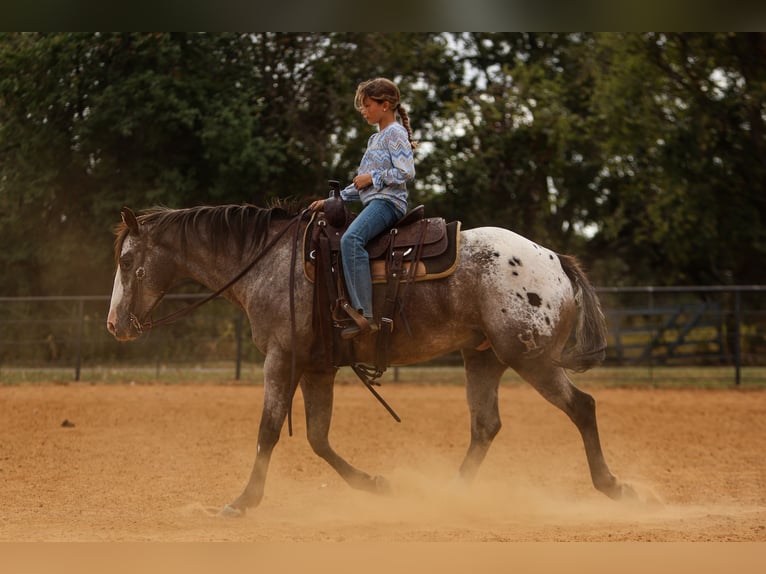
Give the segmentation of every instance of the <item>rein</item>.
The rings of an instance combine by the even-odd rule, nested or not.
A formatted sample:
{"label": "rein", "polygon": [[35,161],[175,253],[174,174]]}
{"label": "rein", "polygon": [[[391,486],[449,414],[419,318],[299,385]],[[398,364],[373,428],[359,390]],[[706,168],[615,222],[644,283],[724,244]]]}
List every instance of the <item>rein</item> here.
{"label": "rein", "polygon": [[[217,297],[241,279],[245,274],[249,272],[260,259],[295,225],[295,231],[291,255],[289,290],[291,353],[290,378],[291,389],[287,413],[289,437],[293,435],[292,420],[292,403],[299,381],[296,376],[297,371],[295,345],[296,334],[295,297],[295,269],[300,231],[299,223],[309,210],[305,209],[298,214],[263,247],[255,257],[236,275],[223,286],[214,292],[194,303],[154,321],[137,317],[134,313],[130,312],[130,320],[134,327],[139,333],[161,326],[171,324],[187,316],[206,303]],[[388,411],[397,422],[401,422],[400,418],[372,386],[373,382],[355,369],[356,374],[374,396]],[[141,267],[135,271],[139,290],[145,277],[145,269]],[[148,316],[163,297],[159,298],[156,304],[146,311],[144,317]]]}
{"label": "rein", "polygon": [[[150,314],[154,307],[150,308],[141,319],[131,312],[130,321],[139,333],[161,326],[171,324],[185,317],[206,303],[217,297],[245,276],[254,266],[286,233],[290,228],[301,220],[307,210],[303,210],[297,215],[265,245],[253,259],[235,276],[219,289],[200,300],[194,303],[156,320],[146,319],[146,316]],[[139,289],[145,274],[142,267],[136,271],[136,277],[139,283]]]}

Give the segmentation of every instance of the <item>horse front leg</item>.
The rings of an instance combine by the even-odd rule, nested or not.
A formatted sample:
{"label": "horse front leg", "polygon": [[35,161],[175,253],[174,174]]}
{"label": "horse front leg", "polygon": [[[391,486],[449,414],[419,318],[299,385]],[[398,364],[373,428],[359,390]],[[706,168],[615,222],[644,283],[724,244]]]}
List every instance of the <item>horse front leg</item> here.
{"label": "horse front leg", "polygon": [[388,493],[390,489],[387,481],[381,476],[372,476],[354,467],[334,451],[329,441],[329,431],[332,417],[334,393],[334,380],[336,371],[326,371],[306,372],[301,382],[301,387],[304,399],[307,425],[307,437],[310,445],[315,453],[323,459],[353,488],[375,493]]}
{"label": "horse front leg", "polygon": [[[268,354],[264,363],[264,396],[262,414],[259,429],[255,462],[248,482],[241,495],[221,510],[221,516],[237,517],[243,516],[248,508],[256,507],[263,498],[266,478],[272,452],[279,439],[295,388],[290,379],[291,365],[289,352],[285,358],[273,351]],[[296,378],[300,378],[300,373],[295,373]]]}

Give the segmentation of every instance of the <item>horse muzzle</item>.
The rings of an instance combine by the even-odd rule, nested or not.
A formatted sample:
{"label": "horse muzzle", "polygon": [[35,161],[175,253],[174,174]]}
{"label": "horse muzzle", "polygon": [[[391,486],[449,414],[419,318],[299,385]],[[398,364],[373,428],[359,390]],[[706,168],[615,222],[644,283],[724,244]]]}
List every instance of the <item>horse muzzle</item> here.
{"label": "horse muzzle", "polygon": [[119,320],[116,316],[116,314],[110,314],[107,320],[107,331],[111,334],[120,342],[125,342],[137,339],[142,334],[143,330],[139,322],[132,317],[128,319]]}

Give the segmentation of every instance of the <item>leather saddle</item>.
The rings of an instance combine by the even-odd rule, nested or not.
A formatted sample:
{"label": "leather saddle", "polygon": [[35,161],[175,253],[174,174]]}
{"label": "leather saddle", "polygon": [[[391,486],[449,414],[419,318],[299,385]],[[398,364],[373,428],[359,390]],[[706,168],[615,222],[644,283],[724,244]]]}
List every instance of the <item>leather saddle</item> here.
{"label": "leather saddle", "polygon": [[[457,266],[460,221],[448,223],[442,218],[424,218],[424,205],[419,205],[404,216],[388,231],[371,240],[366,246],[371,265],[373,283],[386,283],[391,260],[400,254],[404,269],[399,281],[407,282],[437,279],[450,275]],[[322,249],[328,250],[332,253],[339,253],[341,237],[355,216],[346,209],[342,219],[328,217],[326,213],[319,213],[306,230],[304,238],[304,271],[308,279],[314,283],[320,259],[319,255]],[[326,242],[322,245],[323,237]]]}
{"label": "leather saddle", "polygon": [[373,284],[386,284],[374,289],[374,299],[384,296],[383,303],[374,306],[379,313],[380,330],[377,334],[376,366],[358,365],[354,355],[353,341],[343,341],[339,336],[340,330],[349,325],[349,318],[343,310],[347,299],[341,266],[340,249],[341,237],[355,216],[345,208],[339,198],[331,196],[325,203],[325,210],[315,215],[306,227],[303,244],[305,274],[314,285],[314,312],[313,317],[315,338],[312,350],[315,359],[329,368],[350,365],[362,379],[373,380],[381,376],[388,366],[388,349],[395,314],[408,331],[402,300],[407,292],[407,283],[444,278],[454,272],[458,264],[460,221],[448,223],[442,218],[425,218],[422,204],[411,210],[388,231],[373,239],[366,246],[371,262]]}

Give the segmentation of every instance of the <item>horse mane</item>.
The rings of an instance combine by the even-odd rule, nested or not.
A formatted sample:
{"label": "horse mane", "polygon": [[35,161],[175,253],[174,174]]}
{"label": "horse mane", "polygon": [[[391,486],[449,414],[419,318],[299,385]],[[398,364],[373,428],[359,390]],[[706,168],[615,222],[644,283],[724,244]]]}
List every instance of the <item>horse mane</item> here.
{"label": "horse mane", "polygon": [[[150,225],[157,230],[170,229],[174,230],[179,234],[182,251],[185,253],[191,238],[198,236],[198,231],[202,226],[209,235],[215,253],[235,239],[237,247],[241,256],[257,253],[265,242],[272,221],[288,220],[299,212],[297,205],[283,200],[277,200],[265,208],[246,203],[237,205],[201,206],[179,209],[157,206],[147,210],[137,217],[139,225]],[[114,228],[115,238],[114,250],[115,264],[118,263],[123,243],[129,232],[128,226],[123,222],[119,222]]]}

